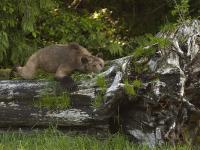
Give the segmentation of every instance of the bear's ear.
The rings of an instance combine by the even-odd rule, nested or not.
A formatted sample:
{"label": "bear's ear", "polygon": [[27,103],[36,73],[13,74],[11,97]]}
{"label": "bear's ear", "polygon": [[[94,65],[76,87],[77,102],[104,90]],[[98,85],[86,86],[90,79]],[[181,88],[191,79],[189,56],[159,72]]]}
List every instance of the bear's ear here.
{"label": "bear's ear", "polygon": [[100,52],[96,54],[96,57],[103,58],[103,54],[104,53]]}
{"label": "bear's ear", "polygon": [[82,58],[81,56],[81,63],[83,64],[87,64],[89,62],[89,58],[87,56],[83,56]]}

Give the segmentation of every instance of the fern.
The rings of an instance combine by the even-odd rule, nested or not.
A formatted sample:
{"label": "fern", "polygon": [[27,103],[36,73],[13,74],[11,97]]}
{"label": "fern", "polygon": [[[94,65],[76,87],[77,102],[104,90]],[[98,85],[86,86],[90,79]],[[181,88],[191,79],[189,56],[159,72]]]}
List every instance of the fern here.
{"label": "fern", "polygon": [[97,87],[98,85],[100,89],[97,94],[95,98],[92,100],[91,105],[95,108],[99,107],[103,102],[105,93],[106,91],[107,86],[105,78],[102,76],[98,76],[96,81]]}
{"label": "fern", "polygon": [[37,40],[35,39],[37,35],[36,27],[36,23],[42,12],[44,12],[48,10],[53,7],[52,6],[53,0],[40,0],[39,2],[34,0],[3,0],[1,1],[0,10],[1,17],[0,24],[0,62],[12,64],[10,63],[24,63],[26,59],[33,51],[36,47]]}
{"label": "fern", "polygon": [[109,50],[112,55],[122,55],[123,49],[121,45],[117,43],[117,41],[113,42],[111,42],[108,47]]}
{"label": "fern", "polygon": [[102,76],[98,76],[96,82],[97,84],[100,88],[103,93],[104,93],[107,86],[105,78]]}
{"label": "fern", "polygon": [[189,0],[173,0],[175,5],[173,10],[171,11],[172,15],[177,17],[177,19],[178,17],[177,22],[181,23],[187,20],[188,19],[190,19],[189,12]]}
{"label": "fern", "polygon": [[130,95],[135,96],[136,94],[134,87],[134,86],[129,83],[128,80],[125,80],[124,83],[125,84],[124,89],[126,93],[126,94]]}
{"label": "fern", "polygon": [[167,32],[174,31],[177,27],[177,23],[168,23],[160,27],[162,33],[163,32]]}
{"label": "fern", "polygon": [[136,59],[142,57],[149,57],[153,55],[156,51],[156,49],[152,46],[157,45],[158,45],[159,48],[163,48],[169,46],[171,42],[168,39],[154,36],[150,34],[145,34],[144,36],[140,36],[135,39],[135,40],[138,45],[133,54]]}
{"label": "fern", "polygon": [[141,87],[142,85],[141,81],[137,79],[133,81],[132,82],[127,79],[124,81],[124,86],[125,84],[124,89],[126,93],[127,94],[133,96],[137,95],[136,94],[137,89]]}

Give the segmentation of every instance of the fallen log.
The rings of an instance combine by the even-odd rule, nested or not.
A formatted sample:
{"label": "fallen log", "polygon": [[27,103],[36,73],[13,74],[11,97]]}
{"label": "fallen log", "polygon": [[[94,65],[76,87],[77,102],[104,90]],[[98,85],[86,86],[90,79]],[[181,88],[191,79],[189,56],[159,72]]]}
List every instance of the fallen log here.
{"label": "fallen log", "polygon": [[[47,127],[51,124],[55,124],[60,127],[81,128],[85,127],[86,131],[90,128],[102,129],[104,131],[109,129],[109,118],[112,114],[103,113],[105,116],[96,113],[98,109],[91,105],[93,99],[95,99],[95,95],[99,88],[96,83],[97,77],[96,75],[94,78],[87,80],[78,82],[78,90],[69,93],[71,103],[69,108],[64,108],[60,109],[56,108],[51,109],[44,107],[40,107],[36,105],[41,99],[42,93],[47,92],[45,93],[49,94],[53,96],[66,91],[58,83],[54,81],[38,80],[0,80],[0,128],[11,127]],[[128,61],[129,57],[115,61],[111,62],[109,68],[102,73],[98,76],[103,76],[107,81],[109,87],[107,92],[109,99],[115,96],[115,89],[121,81],[122,77],[120,70],[122,64]],[[107,107],[110,109],[112,107]]]}
{"label": "fallen log", "polygon": [[[51,124],[67,128],[80,128],[87,130],[91,128],[103,131],[112,130],[117,123],[125,134],[129,135],[130,139],[137,142],[146,144],[153,146],[161,144],[167,141],[174,144],[180,142],[186,142],[191,138],[193,142],[197,138],[199,130],[200,110],[199,96],[200,90],[199,78],[200,70],[200,64],[199,60],[200,54],[200,21],[196,20],[180,25],[175,31],[164,33],[160,33],[156,36],[167,38],[172,42],[169,46],[162,48],[155,44],[156,54],[149,59],[139,58],[136,60],[132,61],[133,56],[129,56],[114,60],[108,63],[105,70],[101,73],[86,80],[81,80],[78,84],[78,90],[69,93],[72,105],[68,108],[56,109],[52,109],[44,107],[39,107],[34,103],[40,101],[41,93],[47,90],[49,94],[56,95],[64,91],[56,82],[40,80],[41,81],[33,80],[34,81],[20,80],[4,80],[0,81],[0,127],[20,126],[26,126],[30,127],[39,126],[47,126]],[[106,81],[106,89],[103,94],[101,103],[97,108],[91,104],[102,90],[97,83],[97,76],[103,76]],[[135,90],[136,94],[129,94],[126,90],[127,86],[124,79],[131,81],[140,80],[142,85]],[[143,66],[147,66],[149,69],[142,72],[136,71],[136,65]],[[184,135],[186,130],[189,135]],[[148,50],[147,46],[144,50]]]}
{"label": "fallen log", "polygon": [[79,126],[81,127],[86,126],[90,126],[96,128],[108,129],[108,123],[104,120],[100,120],[97,118],[94,119],[93,114],[93,109],[90,104],[91,99],[88,95],[72,94],[71,97],[72,102],[70,108],[61,110],[55,109],[42,108],[35,105],[40,99],[40,95],[43,90],[46,90],[47,86],[53,92],[56,88],[52,86],[48,86],[52,83],[45,81],[32,81],[20,80],[22,81],[14,80],[12,81],[7,80],[0,81],[0,123],[0,127],[23,127],[27,126],[31,127],[38,126],[48,126],[51,124],[55,124],[58,126],[66,127]]}

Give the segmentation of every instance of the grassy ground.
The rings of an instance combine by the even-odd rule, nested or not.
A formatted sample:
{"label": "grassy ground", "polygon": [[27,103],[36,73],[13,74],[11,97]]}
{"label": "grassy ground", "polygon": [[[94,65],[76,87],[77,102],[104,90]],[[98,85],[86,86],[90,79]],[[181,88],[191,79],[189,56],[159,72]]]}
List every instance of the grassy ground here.
{"label": "grassy ground", "polygon": [[[0,134],[0,150],[147,150],[151,149],[146,146],[139,145],[135,145],[129,142],[126,138],[121,135],[117,134],[109,137],[107,139],[101,140],[91,136],[83,135],[76,136],[68,135],[52,130],[46,130],[45,132],[41,133],[26,134],[18,133],[4,133]],[[165,147],[158,148],[154,148],[154,150],[159,150],[163,149],[168,150],[190,150],[191,148],[184,146],[177,146],[176,148],[164,146]]]}

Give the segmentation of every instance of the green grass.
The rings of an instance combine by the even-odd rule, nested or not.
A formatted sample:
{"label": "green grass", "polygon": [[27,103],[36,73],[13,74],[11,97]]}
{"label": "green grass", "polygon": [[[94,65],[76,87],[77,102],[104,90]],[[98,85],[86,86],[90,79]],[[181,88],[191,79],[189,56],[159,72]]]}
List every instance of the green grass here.
{"label": "green grass", "polygon": [[138,88],[140,88],[142,85],[141,81],[137,79],[133,81],[129,81],[127,78],[124,82],[125,86],[124,85],[124,89],[126,93],[127,94],[133,96],[135,96]]}
{"label": "green grass", "polygon": [[[136,145],[128,141],[127,138],[119,134],[111,135],[107,138],[102,140],[97,138],[93,136],[83,135],[78,135],[76,136],[69,134],[68,135],[54,130],[46,130],[43,132],[38,132],[40,133],[35,132],[30,134],[14,133],[4,133],[0,134],[0,150],[149,150],[151,149],[146,146],[142,145]],[[180,146],[174,147],[165,146],[158,148],[154,148],[153,150],[189,150],[192,149],[186,146]]]}
{"label": "green grass", "polygon": [[40,100],[35,103],[35,106],[39,107],[42,108],[40,107],[45,107],[51,109],[62,109],[69,108],[71,103],[71,101],[69,93],[65,92],[63,92],[63,93],[59,95],[54,95],[46,93],[49,91],[45,92],[41,95],[41,96]]}
{"label": "green grass", "polygon": [[92,100],[91,105],[95,108],[96,108],[100,107],[104,100],[104,96],[107,88],[107,84],[104,76],[98,76],[96,80],[96,85],[100,88],[97,94],[96,93],[96,97]]}
{"label": "green grass", "polygon": [[100,93],[98,93],[95,98],[91,101],[91,104],[93,108],[97,108],[100,107],[104,100],[104,95]]}

